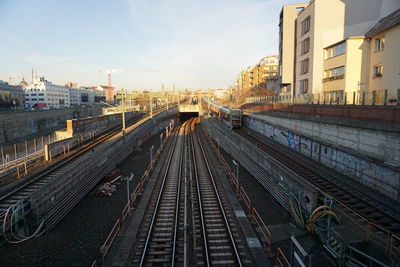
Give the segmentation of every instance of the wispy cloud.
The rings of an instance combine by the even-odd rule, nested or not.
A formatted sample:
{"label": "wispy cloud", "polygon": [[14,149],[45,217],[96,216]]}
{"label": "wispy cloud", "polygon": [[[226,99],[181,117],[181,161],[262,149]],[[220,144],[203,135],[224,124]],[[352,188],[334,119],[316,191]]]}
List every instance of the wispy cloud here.
{"label": "wispy cloud", "polygon": [[[227,87],[235,78],[236,74],[249,65],[255,64],[263,56],[277,53],[278,17],[281,5],[291,0],[208,0],[198,1],[176,0],[124,0],[111,3],[100,2],[91,13],[77,11],[72,23],[68,14],[61,14],[54,17],[55,21],[67,21],[53,25],[46,20],[35,20],[37,32],[27,32],[25,28],[30,19],[23,16],[18,31],[0,29],[0,35],[5,36],[4,41],[13,53],[8,54],[6,64],[11,65],[18,61],[26,69],[33,67],[39,68],[53,81],[77,80],[87,85],[105,81],[105,77],[96,74],[96,70],[114,68],[139,69],[161,69],[156,73],[117,73],[113,82],[118,87],[137,89],[151,88],[158,89],[162,83],[167,85],[173,83],[180,87],[195,88],[216,88]],[[70,10],[79,10],[80,6],[90,4],[66,2],[57,5],[59,9],[63,9],[63,5],[67,5]],[[53,14],[51,5],[41,7],[46,14]],[[7,69],[0,66],[0,75],[7,74]],[[24,30],[31,37],[27,39],[21,38]],[[16,1],[14,10],[21,8]],[[15,27],[13,22],[9,27]]]}
{"label": "wispy cloud", "polygon": [[[277,22],[265,18],[268,8],[268,3],[273,1],[263,2],[248,6],[245,2],[233,2],[223,8],[217,8],[204,10],[200,9],[197,13],[190,16],[184,15],[180,19],[169,21],[170,25],[174,30],[171,34],[170,39],[162,44],[154,46],[144,53],[140,54],[132,53],[136,61],[142,64],[151,62],[161,64],[162,73],[155,77],[143,78],[139,85],[152,84],[156,89],[161,82],[168,83],[178,83],[188,87],[226,87],[235,77],[237,73],[248,65],[254,64],[262,57],[268,54],[275,54],[277,45],[273,43],[277,39],[274,35],[277,31]],[[170,10],[175,7],[178,14],[184,12],[179,5],[172,4],[167,6],[160,5],[153,13],[166,14],[162,19],[168,19]],[[181,1],[171,1],[176,4]]]}

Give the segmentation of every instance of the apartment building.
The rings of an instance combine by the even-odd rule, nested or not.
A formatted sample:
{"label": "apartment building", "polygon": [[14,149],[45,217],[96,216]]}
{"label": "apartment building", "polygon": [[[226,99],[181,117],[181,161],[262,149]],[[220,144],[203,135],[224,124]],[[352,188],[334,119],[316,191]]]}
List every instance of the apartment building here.
{"label": "apartment building", "polygon": [[279,63],[278,56],[266,56],[259,61],[256,65],[250,66],[239,74],[237,80],[237,85],[240,95],[246,95],[250,90],[263,88],[265,92],[269,89],[268,84],[271,88],[273,84],[277,82],[278,76],[278,65]]}
{"label": "apartment building", "polygon": [[[388,0],[367,1],[359,0],[313,0],[308,5],[298,12],[294,24],[294,42],[293,46],[295,50],[293,72],[293,85],[289,87],[290,80],[285,79],[285,58],[280,61],[280,76],[281,90],[280,95],[284,97],[290,95],[295,97],[307,95],[312,95],[316,101],[330,101],[340,98],[342,102],[345,97],[349,101],[353,101],[354,91],[359,96],[360,90],[368,90],[368,84],[365,66],[368,60],[365,56],[365,51],[369,49],[363,37],[368,30],[381,19],[400,7],[400,1]],[[280,48],[283,52],[291,49],[284,48],[286,36],[291,32],[282,26],[289,15],[284,16],[285,7],[292,7],[291,16],[296,15],[293,6],[283,6],[281,13],[282,23],[280,21]],[[286,67],[291,65],[286,63]]]}
{"label": "apartment building", "polygon": [[294,83],[293,81],[294,77],[294,63],[295,47],[296,39],[295,41],[296,20],[299,12],[308,6],[308,2],[302,3],[288,5],[284,5],[280,13],[279,20],[279,67],[278,82],[280,86],[280,95],[281,95],[287,98],[291,95],[292,87]]}
{"label": "apartment building", "polygon": [[367,81],[368,87],[368,102],[377,103],[387,102],[389,104],[393,104],[397,102],[397,99],[400,99],[400,35],[400,8],[375,23],[376,24],[365,34],[369,44],[368,63],[368,77]]}
{"label": "apartment building", "polygon": [[366,53],[368,50],[368,44],[364,37],[365,36],[354,36],[328,47],[324,48],[324,52],[322,88],[322,92],[316,93],[314,100],[321,103],[334,103],[346,101],[348,103],[358,104],[359,100],[359,94],[356,92],[363,86],[364,88],[367,73],[366,69],[363,67],[366,62]]}

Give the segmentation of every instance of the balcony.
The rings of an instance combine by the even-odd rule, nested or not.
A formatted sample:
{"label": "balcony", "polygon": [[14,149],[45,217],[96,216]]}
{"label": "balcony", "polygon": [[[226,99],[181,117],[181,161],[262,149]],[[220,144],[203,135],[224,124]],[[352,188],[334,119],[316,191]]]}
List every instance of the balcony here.
{"label": "balcony", "polygon": [[344,79],[344,74],[339,75],[325,78],[323,79],[323,83],[336,80]]}

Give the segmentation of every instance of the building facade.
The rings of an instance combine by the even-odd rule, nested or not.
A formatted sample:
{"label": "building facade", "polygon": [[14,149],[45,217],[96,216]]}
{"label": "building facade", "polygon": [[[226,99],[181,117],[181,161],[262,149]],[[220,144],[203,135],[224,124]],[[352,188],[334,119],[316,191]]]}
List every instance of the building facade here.
{"label": "building facade", "polygon": [[77,88],[66,87],[68,90],[69,91],[70,103],[71,106],[81,105],[81,93],[79,89]]}
{"label": "building facade", "polygon": [[46,108],[53,108],[70,107],[70,97],[68,88],[64,86],[54,84],[46,80],[42,77],[38,79],[35,79],[32,84],[25,88],[25,106],[29,107]]}
{"label": "building facade", "polygon": [[322,88],[322,92],[318,93],[315,98],[315,102],[326,103],[334,103],[346,101],[348,103],[358,104],[358,94],[356,93],[366,79],[366,71],[363,67],[366,59],[366,51],[368,51],[368,45],[363,35],[354,37],[350,37],[345,40],[328,47],[324,48],[324,52]]}
{"label": "building facade", "polygon": [[23,104],[25,100],[25,94],[22,87],[20,86],[9,85],[7,82],[4,82],[0,80],[0,109],[7,108],[16,108],[23,107]]}
{"label": "building facade", "polygon": [[364,93],[364,98],[368,98],[367,101],[374,103],[395,104],[400,98],[400,54],[399,50],[400,46],[400,7],[399,9],[390,14],[379,21],[365,34],[369,45],[368,58],[368,76],[367,80],[368,90],[367,94]]}
{"label": "building facade", "polygon": [[80,87],[78,90],[80,91],[81,99],[81,103],[82,105],[87,104],[91,104],[95,103],[95,89],[92,89],[84,87]]}
{"label": "building facade", "polygon": [[114,101],[114,95],[115,95],[114,91],[114,87],[109,86],[99,85],[97,88],[98,91],[103,91],[105,96],[106,101],[110,102]]}
{"label": "building facade", "polygon": [[280,13],[279,20],[279,68],[278,81],[280,89],[280,95],[287,98],[291,95],[293,84],[294,86],[294,70],[296,34],[295,35],[296,25],[296,20],[299,12],[307,6],[308,2],[302,3],[288,5],[284,5]]}
{"label": "building facade", "polygon": [[101,90],[98,90],[97,87],[92,87],[89,89],[93,89],[94,93],[94,102],[96,103],[101,102],[105,102],[106,100],[106,98],[105,91]]}
{"label": "building facade", "polygon": [[[276,88],[271,86],[278,80],[278,63],[279,61],[277,56],[266,56],[260,60],[257,64],[253,66],[249,66],[246,70],[242,71],[237,77],[237,87],[240,95],[243,96],[248,94],[252,90],[257,90],[257,93],[265,93],[269,90],[271,91]],[[265,92],[258,92],[262,90]]]}
{"label": "building facade", "polygon": [[[283,58],[280,62],[280,94],[284,99],[288,94],[292,97],[312,96],[313,100],[321,102],[341,101],[360,102],[360,92],[368,90],[370,82],[367,77],[368,54],[369,49],[364,37],[368,30],[381,19],[400,7],[400,2],[392,0],[369,1],[357,0],[333,0],[329,1],[319,0],[314,0],[298,12],[294,12],[296,5],[284,6],[281,12],[280,31],[280,49]],[[294,39],[293,49],[294,48],[293,84],[290,84],[290,71],[284,72],[291,66],[284,58],[284,53],[292,49],[283,47],[288,39],[290,44]],[[297,16],[293,23],[295,28],[294,33],[294,38],[289,39],[291,32],[290,27],[284,27],[285,18],[288,21],[293,20],[293,16]],[[300,6],[304,6],[303,2]]]}

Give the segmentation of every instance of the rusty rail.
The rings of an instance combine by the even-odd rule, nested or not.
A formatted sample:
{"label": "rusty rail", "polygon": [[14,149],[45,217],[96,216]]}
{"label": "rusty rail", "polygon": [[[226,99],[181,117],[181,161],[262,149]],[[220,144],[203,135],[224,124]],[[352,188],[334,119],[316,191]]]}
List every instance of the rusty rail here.
{"label": "rusty rail", "polygon": [[114,225],[111,231],[103,244],[100,249],[101,255],[102,253],[102,258],[104,259],[108,252],[116,236],[121,228],[120,221],[120,219],[118,219]]}
{"label": "rusty rail", "polygon": [[277,251],[276,253],[275,262],[274,266],[285,267],[290,267],[291,265],[280,248],[278,247],[276,251]]}

